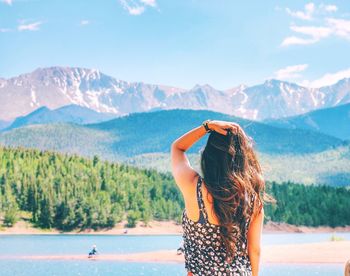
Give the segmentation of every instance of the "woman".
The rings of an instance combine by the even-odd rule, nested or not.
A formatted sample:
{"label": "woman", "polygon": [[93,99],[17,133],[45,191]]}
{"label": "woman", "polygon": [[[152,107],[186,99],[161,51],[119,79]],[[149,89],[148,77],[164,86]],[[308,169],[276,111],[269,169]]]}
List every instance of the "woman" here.
{"label": "woman", "polygon": [[[202,125],[195,128],[183,135],[172,143],[171,154],[172,171],[175,181],[182,193],[185,204],[182,220],[184,245],[185,265],[189,275],[258,275],[260,255],[260,241],[264,216],[263,199],[265,184],[261,174],[261,169],[253,150],[250,138],[246,136],[244,132],[238,124],[231,122],[212,120],[206,120]],[[192,168],[185,153],[195,142],[207,133],[210,133],[207,143],[201,154],[201,169],[203,177]]]}

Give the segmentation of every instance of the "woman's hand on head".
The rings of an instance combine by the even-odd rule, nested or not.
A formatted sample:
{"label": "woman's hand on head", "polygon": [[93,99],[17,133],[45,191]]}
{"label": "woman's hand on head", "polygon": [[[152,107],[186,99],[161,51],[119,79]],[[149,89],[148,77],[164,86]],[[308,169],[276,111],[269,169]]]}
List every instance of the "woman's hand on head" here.
{"label": "woman's hand on head", "polygon": [[236,133],[240,130],[244,133],[241,127],[237,123],[226,121],[213,120],[208,123],[209,130],[210,129],[219,133],[223,135],[227,135],[229,129],[232,133]]}

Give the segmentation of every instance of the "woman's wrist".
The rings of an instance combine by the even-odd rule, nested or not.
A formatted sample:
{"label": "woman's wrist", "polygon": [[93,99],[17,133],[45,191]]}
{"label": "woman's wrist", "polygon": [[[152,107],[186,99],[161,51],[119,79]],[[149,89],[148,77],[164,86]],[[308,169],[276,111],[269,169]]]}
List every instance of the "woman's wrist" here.
{"label": "woman's wrist", "polygon": [[213,132],[214,127],[214,123],[213,122],[215,121],[211,120],[210,120],[207,125],[211,132],[212,130]]}
{"label": "woman's wrist", "polygon": [[203,121],[202,125],[207,133],[212,131],[212,128],[210,126],[210,122],[213,120],[208,119],[204,121]]}

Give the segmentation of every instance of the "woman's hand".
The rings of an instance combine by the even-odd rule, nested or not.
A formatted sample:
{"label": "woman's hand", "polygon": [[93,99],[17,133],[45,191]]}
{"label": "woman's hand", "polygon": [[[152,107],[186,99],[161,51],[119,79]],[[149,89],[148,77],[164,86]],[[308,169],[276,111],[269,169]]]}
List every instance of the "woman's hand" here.
{"label": "woman's hand", "polygon": [[238,133],[238,131],[241,131],[244,135],[244,133],[243,129],[236,123],[227,121],[211,120],[213,121],[209,121],[208,125],[209,129],[213,130],[223,135],[227,135],[229,129],[233,133]]}

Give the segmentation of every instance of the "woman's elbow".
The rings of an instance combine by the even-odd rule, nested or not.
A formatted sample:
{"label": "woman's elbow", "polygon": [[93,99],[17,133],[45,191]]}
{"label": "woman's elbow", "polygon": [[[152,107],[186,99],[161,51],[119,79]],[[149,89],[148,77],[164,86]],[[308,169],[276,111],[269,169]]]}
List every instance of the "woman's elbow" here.
{"label": "woman's elbow", "polygon": [[177,140],[175,140],[171,143],[170,148],[172,149],[177,147]]}

